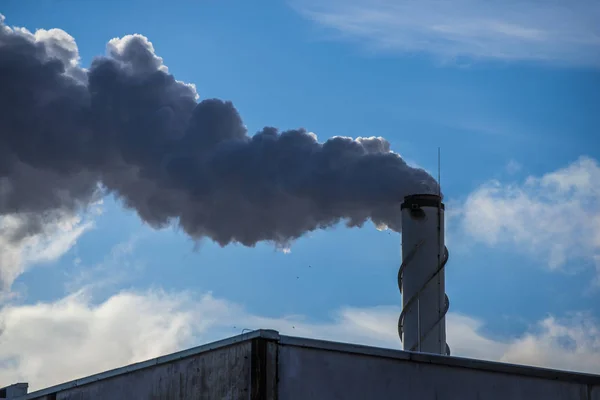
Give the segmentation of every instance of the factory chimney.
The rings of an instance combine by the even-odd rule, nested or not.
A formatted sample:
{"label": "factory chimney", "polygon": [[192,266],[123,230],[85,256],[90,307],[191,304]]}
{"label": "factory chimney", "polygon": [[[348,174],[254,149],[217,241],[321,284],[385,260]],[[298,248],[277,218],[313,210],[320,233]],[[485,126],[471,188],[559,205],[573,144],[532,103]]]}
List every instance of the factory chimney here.
{"label": "factory chimney", "polygon": [[440,195],[424,194],[413,194],[405,197],[401,206],[402,218],[402,262],[398,275],[398,282],[403,301],[403,309],[398,322],[398,331],[405,350],[446,355],[450,355],[450,350],[446,342],[445,317],[449,307],[449,300],[445,292],[444,267],[448,259],[448,252],[444,240],[444,205]]}

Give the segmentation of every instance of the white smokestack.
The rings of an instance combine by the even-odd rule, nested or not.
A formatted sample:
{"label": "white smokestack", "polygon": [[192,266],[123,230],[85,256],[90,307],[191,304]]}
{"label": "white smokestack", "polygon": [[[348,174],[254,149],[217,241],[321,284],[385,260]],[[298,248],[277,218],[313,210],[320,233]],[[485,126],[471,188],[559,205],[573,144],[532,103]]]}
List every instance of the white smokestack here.
{"label": "white smokestack", "polygon": [[448,256],[444,240],[444,206],[439,195],[418,194],[405,197],[401,206],[402,214],[402,252],[403,262],[398,275],[399,286],[403,300],[403,309],[399,321],[399,333],[405,350],[448,355],[450,351],[446,343],[445,316],[449,306],[449,302],[445,292],[444,266]]}

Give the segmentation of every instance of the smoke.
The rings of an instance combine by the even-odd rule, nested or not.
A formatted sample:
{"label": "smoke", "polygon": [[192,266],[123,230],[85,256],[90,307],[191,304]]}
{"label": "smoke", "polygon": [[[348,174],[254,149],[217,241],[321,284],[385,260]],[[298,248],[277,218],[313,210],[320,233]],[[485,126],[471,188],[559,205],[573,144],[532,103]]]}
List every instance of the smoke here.
{"label": "smoke", "polygon": [[0,215],[17,213],[28,219],[14,238],[36,233],[47,219],[58,213],[76,212],[101,196],[112,193],[154,228],[176,223],[193,238],[207,237],[222,245],[237,241],[249,247],[262,240],[284,245],[310,231],[345,221],[348,226],[361,226],[366,220],[400,230],[399,203],[406,194],[437,192],[437,182],[423,170],[408,166],[398,154],[390,151],[389,143],[381,137],[361,138],[334,137],[320,144],[314,134],[298,129],[280,132],[269,126],[250,136],[232,102],[215,99],[198,100],[195,86],[175,80],[146,37],[137,34],[109,41],[106,55],[95,58],[87,70],[79,66],[78,50],[74,39],[62,30],[39,30],[33,33],[21,28],[9,28],[0,16],[0,201]]}

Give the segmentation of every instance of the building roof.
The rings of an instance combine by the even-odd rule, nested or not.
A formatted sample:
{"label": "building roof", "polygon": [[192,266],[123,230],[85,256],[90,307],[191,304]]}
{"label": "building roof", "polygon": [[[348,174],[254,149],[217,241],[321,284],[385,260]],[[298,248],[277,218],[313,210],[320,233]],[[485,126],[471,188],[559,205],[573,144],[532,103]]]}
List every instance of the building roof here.
{"label": "building roof", "polygon": [[34,399],[39,397],[69,389],[76,388],[109,378],[199,355],[203,353],[225,348],[233,345],[260,339],[271,342],[275,342],[282,346],[290,346],[382,358],[393,359],[428,364],[507,374],[541,378],[549,380],[564,381],[594,386],[600,385],[600,375],[562,371],[550,369],[471,359],[449,356],[411,352],[344,343],[280,335],[276,330],[256,330],[218,341],[115,369],[47,388],[30,393],[15,399],[23,400]]}

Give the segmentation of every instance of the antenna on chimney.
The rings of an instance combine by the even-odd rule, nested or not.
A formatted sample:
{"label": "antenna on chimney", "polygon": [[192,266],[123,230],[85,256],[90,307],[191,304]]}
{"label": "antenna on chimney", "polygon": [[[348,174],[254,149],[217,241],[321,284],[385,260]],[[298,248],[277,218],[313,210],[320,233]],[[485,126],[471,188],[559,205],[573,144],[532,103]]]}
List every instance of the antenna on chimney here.
{"label": "antenna on chimney", "polygon": [[441,199],[441,147],[438,147],[438,194],[440,197]]}

